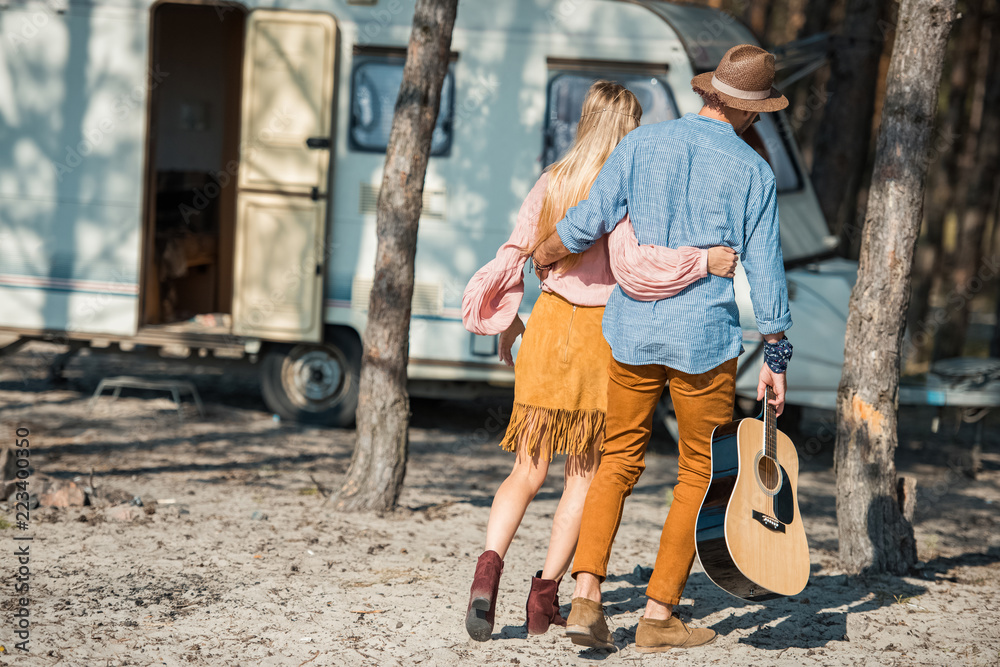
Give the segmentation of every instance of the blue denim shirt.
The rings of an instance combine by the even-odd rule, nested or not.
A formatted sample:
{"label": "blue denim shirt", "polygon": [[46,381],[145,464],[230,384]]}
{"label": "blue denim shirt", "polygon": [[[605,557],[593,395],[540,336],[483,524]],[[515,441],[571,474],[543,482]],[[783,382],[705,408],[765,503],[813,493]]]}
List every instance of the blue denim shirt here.
{"label": "blue denim shirt", "polygon": [[[771,167],[724,122],[689,112],[683,118],[640,127],[626,135],[604,165],[585,200],[569,210],[556,227],[560,238],[570,252],[581,252],[612,230],[627,211],[639,242],[669,247],[728,245],[737,251],[746,272],[758,328],[763,335],[788,331],[791,322],[780,242],[775,180]],[[602,330],[616,360],[630,365],[659,364],[687,373],[701,374],[742,353],[742,335],[732,279],[710,275],[670,298],[658,301],[634,301],[617,286],[607,303]]]}

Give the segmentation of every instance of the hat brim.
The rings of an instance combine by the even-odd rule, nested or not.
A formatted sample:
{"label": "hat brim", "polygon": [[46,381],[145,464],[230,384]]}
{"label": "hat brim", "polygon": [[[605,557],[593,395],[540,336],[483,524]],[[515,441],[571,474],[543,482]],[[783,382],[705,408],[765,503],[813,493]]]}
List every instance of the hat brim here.
{"label": "hat brim", "polygon": [[712,84],[714,72],[710,71],[697,75],[691,80],[691,84],[694,89],[710,92],[719,97],[726,106],[746,111],[759,112],[773,112],[781,110],[788,106],[788,99],[772,86],[768,97],[760,100],[749,100],[735,97],[722,92],[715,88]]}

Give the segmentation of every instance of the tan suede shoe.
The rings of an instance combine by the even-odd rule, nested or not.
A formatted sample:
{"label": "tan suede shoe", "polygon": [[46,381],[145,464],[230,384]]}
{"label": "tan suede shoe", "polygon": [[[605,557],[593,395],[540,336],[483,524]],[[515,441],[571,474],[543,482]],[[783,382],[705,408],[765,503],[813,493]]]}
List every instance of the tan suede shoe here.
{"label": "tan suede shoe", "polygon": [[635,650],[641,653],[650,653],[663,652],[673,648],[686,648],[708,644],[716,638],[717,634],[714,630],[699,628],[691,629],[674,614],[669,620],[657,620],[641,618],[637,627]]}
{"label": "tan suede shoe", "polygon": [[567,620],[566,636],[570,638],[574,644],[613,651],[617,649],[613,641],[613,637],[606,624],[603,607],[600,603],[584,598],[573,598],[571,611]]}

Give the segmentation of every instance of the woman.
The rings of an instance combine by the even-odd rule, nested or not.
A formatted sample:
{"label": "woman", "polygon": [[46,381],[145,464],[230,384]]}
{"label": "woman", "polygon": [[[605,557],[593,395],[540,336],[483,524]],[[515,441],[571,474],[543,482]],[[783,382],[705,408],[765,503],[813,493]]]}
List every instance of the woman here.
{"label": "woman", "polygon": [[[483,642],[491,637],[503,560],[527,507],[544,482],[553,454],[566,453],[564,490],[554,517],[548,552],[542,569],[533,577],[527,604],[527,626],[529,634],[543,634],[551,624],[564,625],[557,599],[558,584],[569,567],[576,548],[583,504],[599,460],[605,423],[607,374],[611,353],[600,328],[605,305],[618,280],[631,297],[644,299],[669,297],[710,272],[731,277],[736,255],[728,248],[698,249],[639,246],[626,216],[613,233],[579,255],[571,255],[552,266],[526,327],[517,314],[523,290],[523,267],[534,248],[551,234],[568,209],[586,197],[603,164],[620,140],[640,123],[641,107],[633,94],[619,84],[598,80],[585,97],[574,146],[539,179],[521,207],[514,232],[497,256],[471,279],[463,299],[463,320],[468,330],[481,335],[500,334],[499,356],[507,364],[515,367],[515,399],[511,419],[501,447],[516,454],[513,470],[497,491],[490,512],[484,553],[479,557],[466,616],[466,628],[472,638]],[[518,335],[524,336],[516,361],[512,361],[511,348]]]}

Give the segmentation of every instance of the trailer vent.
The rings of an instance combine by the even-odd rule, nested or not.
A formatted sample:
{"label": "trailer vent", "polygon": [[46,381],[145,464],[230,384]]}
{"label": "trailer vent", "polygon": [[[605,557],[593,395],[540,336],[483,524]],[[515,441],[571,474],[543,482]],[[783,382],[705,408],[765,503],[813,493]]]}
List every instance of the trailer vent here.
{"label": "trailer vent", "polygon": [[[445,188],[433,189],[425,188],[423,194],[421,218],[433,220],[446,220],[446,192]],[[381,187],[362,182],[360,186],[359,213],[364,214],[375,214],[377,210],[377,203]]]}
{"label": "trailer vent", "polygon": [[[414,286],[414,291],[411,303],[411,315],[440,316],[443,310],[443,298],[441,286],[436,284],[416,282]],[[363,312],[368,310],[370,294],[373,284],[372,279],[354,279],[352,287],[352,309]]]}

